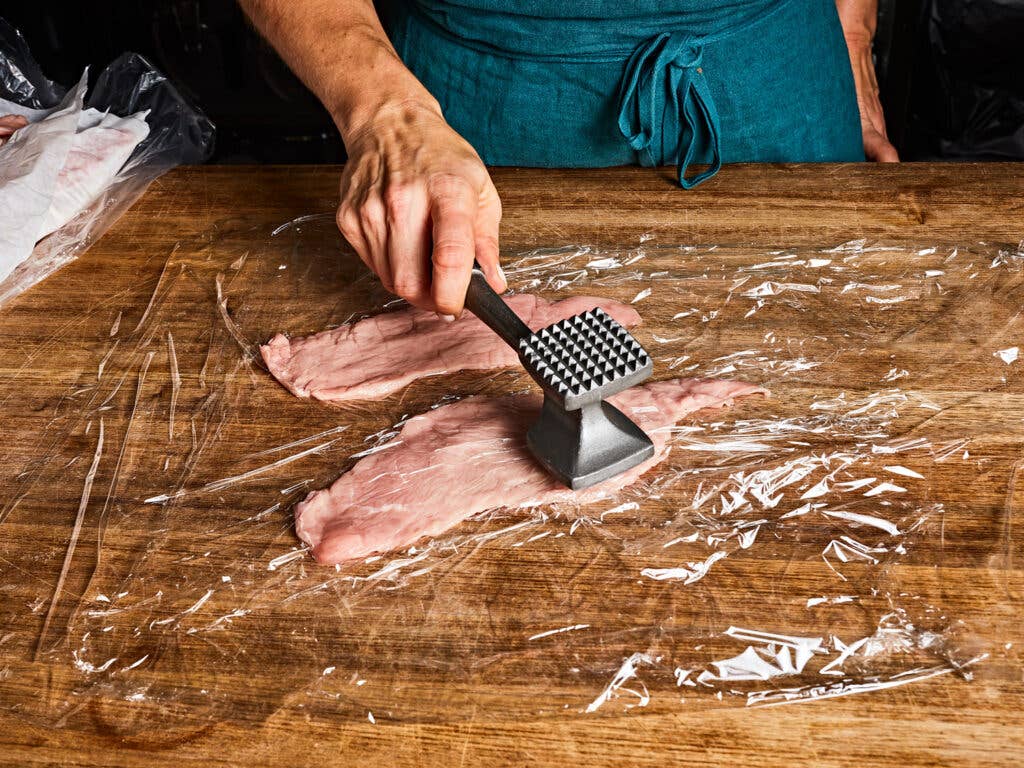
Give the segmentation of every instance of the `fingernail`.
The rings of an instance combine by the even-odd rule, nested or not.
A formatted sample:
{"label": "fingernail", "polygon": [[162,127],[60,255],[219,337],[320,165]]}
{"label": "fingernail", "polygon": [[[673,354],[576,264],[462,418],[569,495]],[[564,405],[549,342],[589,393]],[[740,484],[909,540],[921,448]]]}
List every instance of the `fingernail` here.
{"label": "fingernail", "polygon": [[507,287],[508,282],[507,277],[503,269],[499,263],[497,269],[498,273],[502,280]]}
{"label": "fingernail", "polygon": [[447,323],[452,323],[457,319],[454,315],[439,313],[437,313],[437,317],[441,320]]}

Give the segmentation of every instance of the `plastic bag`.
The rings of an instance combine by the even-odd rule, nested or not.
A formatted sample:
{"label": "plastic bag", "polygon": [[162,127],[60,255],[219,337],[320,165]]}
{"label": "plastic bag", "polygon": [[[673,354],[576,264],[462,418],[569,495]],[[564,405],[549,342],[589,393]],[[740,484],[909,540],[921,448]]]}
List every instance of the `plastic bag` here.
{"label": "plastic bag", "polygon": [[[86,106],[120,115],[127,115],[148,110],[149,134],[136,148],[113,181],[89,206],[57,231],[39,242],[30,257],[18,266],[0,285],[0,306],[47,277],[88,249],[142,194],[153,180],[177,165],[204,162],[213,150],[214,126],[202,112],[187,103],[173,85],[142,56],[125,52],[98,75],[85,101]],[[31,55],[25,37],[0,18],[0,97],[32,109],[49,109],[59,104],[66,94],[65,89],[47,79]]]}
{"label": "plastic bag", "polygon": [[914,159],[951,158],[970,160],[1024,160],[1024,68],[1020,54],[1020,41],[1024,32],[1024,3],[1019,0],[932,0],[924,6],[926,19],[914,75],[914,99],[911,105],[911,155]]}

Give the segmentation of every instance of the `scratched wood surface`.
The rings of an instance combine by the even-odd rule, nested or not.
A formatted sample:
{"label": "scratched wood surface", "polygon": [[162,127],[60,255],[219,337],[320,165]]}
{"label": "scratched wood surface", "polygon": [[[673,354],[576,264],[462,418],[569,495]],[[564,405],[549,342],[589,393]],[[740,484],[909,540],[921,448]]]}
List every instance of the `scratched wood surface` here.
{"label": "scratched wood surface", "polygon": [[[501,392],[524,384],[514,373],[466,373],[419,382],[393,398],[341,408],[300,401],[276,386],[251,353],[274,332],[307,333],[380,308],[388,301],[332,229],[338,168],[188,168],[166,175],[81,259],[0,310],[0,763],[13,765],[316,764],[412,765],[1019,765],[1024,758],[1021,518],[1024,513],[1024,363],[1007,350],[1024,347],[1024,174],[1018,165],[736,166],[691,193],[674,187],[670,172],[494,170],[504,206],[502,252],[515,286],[557,296],[588,292],[636,302],[645,322],[637,335],[655,354],[658,375],[718,375],[758,381],[773,391],[716,415],[706,434],[721,450],[683,452],[676,482],[642,486],[638,503],[605,521],[585,509],[546,519],[509,512],[461,525],[444,548],[382,580],[377,562],[342,571],[320,568],[302,554],[291,528],[290,507],[311,488],[324,486],[395,423],[452,395]],[[707,533],[692,520],[702,481],[727,489],[739,471],[821,465],[760,515],[755,537],[718,541],[726,556],[695,584],[639,579],[640,567],[679,564],[652,531]],[[840,680],[807,668],[774,680],[682,684],[678,665],[730,657],[743,649],[724,634],[731,625],[799,636],[896,638]],[[839,536],[821,517],[797,516],[806,487],[839,469],[858,493],[829,489],[832,510],[887,514],[900,545],[830,571],[821,553]],[[856,478],[882,475],[896,464],[914,476],[885,476],[905,491],[865,500]],[[585,712],[631,652],[640,670],[592,713]],[[811,701],[782,707],[748,706],[764,688],[801,690]],[[754,433],[761,446],[730,453],[725,444]],[[843,530],[866,540],[862,524]]]}

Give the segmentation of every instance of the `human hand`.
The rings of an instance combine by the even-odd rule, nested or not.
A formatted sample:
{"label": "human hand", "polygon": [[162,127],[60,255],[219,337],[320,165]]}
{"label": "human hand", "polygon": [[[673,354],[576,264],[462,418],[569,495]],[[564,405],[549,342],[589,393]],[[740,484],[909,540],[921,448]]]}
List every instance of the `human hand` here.
{"label": "human hand", "polygon": [[23,116],[11,114],[0,116],[0,147],[13,135],[15,131],[26,126],[28,123],[27,119]]}
{"label": "human hand", "polygon": [[475,257],[492,287],[500,293],[508,288],[499,264],[499,226],[502,204],[486,169],[474,149],[445,122],[437,105],[418,101],[386,106],[345,138],[349,158],[341,178],[341,201],[337,214],[338,227],[366,265],[378,275],[386,288],[418,307],[456,316],[461,313]]}
{"label": "human hand", "polygon": [[877,0],[837,0],[837,9],[846,42],[851,63],[861,124],[865,155],[868,160],[880,162],[899,162],[897,150],[888,140],[872,53],[872,43],[877,23]]}

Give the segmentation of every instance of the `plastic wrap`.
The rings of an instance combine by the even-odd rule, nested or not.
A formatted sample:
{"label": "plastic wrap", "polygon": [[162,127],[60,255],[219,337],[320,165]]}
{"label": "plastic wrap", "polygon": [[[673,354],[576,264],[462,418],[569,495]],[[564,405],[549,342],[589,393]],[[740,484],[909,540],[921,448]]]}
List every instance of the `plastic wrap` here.
{"label": "plastic wrap", "polygon": [[[419,382],[387,399],[336,406],[291,397],[261,368],[256,346],[278,331],[304,335],[397,305],[342,246],[331,215],[316,214],[265,231],[239,220],[174,248],[144,294],[95,307],[110,324],[43,420],[14,429],[26,462],[5,468],[0,528],[10,537],[30,515],[54,514],[54,538],[3,550],[0,584],[19,585],[18,599],[0,605],[8,632],[0,642],[1,706],[51,728],[101,721],[124,737],[158,722],[196,729],[221,720],[258,724],[280,710],[367,722],[595,716],[640,711],[782,704],[861,694],[949,675],[967,685],[992,656],[1012,652],[990,641],[1004,633],[1012,597],[1013,512],[1020,460],[991,437],[1002,417],[991,403],[1020,401],[1024,251],[1018,244],[890,245],[860,242],[767,251],[736,246],[639,244],[622,252],[576,245],[504,256],[511,288],[555,298],[586,293],[632,302],[646,322],[634,332],[655,358],[655,377],[723,377],[755,382],[772,393],[684,420],[674,431],[669,458],[636,484],[601,502],[490,510],[429,541],[338,568],[317,565],[295,539],[291,509],[311,489],[326,486],[360,455],[387,446],[408,416],[468,395],[516,392],[531,386],[516,370],[466,372]],[[38,510],[38,489],[60,483],[63,510]],[[973,567],[969,596],[948,593],[949,572]],[[950,487],[978,483],[978,508],[951,501]],[[3,383],[0,398],[19,390],[17,370]],[[963,378],[992,399],[971,403]],[[985,642],[971,623],[987,612]]]}
{"label": "plastic wrap", "polygon": [[[0,283],[0,305],[31,287],[87,250],[141,195],[153,180],[177,165],[203,162],[213,150],[213,124],[199,111],[186,102],[171,83],[144,58],[135,53],[125,53],[97,75],[85,101],[86,106],[118,115],[128,115],[148,110],[149,134],[137,147],[110,185],[84,210],[58,230],[40,241],[29,258]],[[32,109],[47,109],[56,106],[65,95],[65,90],[44,77],[21,34],[0,18],[0,97]]]}

